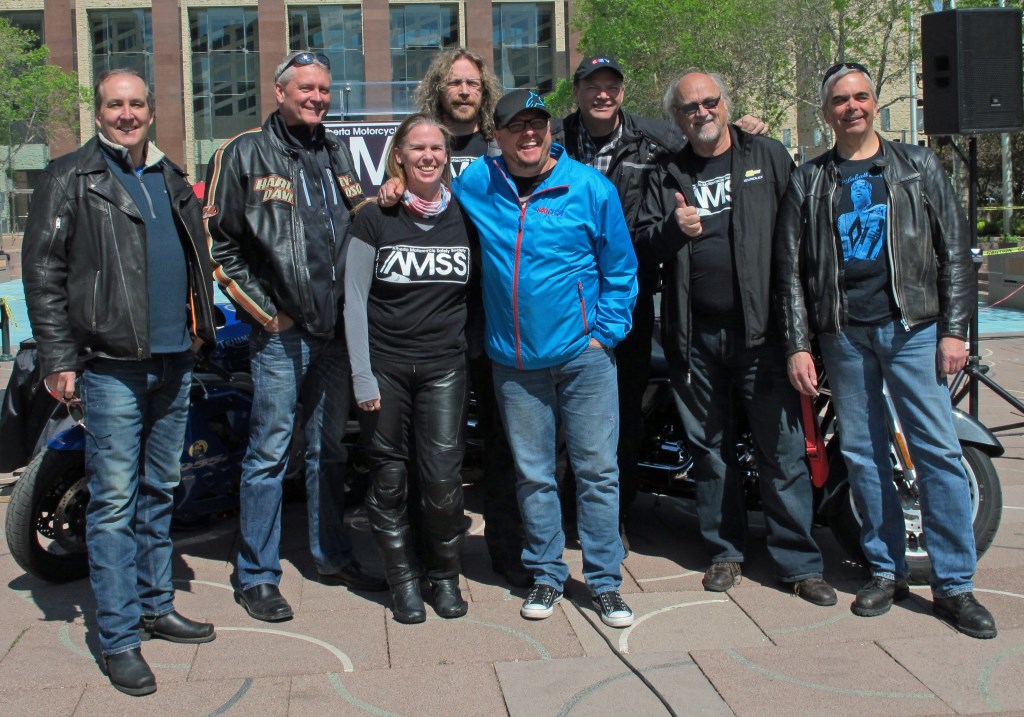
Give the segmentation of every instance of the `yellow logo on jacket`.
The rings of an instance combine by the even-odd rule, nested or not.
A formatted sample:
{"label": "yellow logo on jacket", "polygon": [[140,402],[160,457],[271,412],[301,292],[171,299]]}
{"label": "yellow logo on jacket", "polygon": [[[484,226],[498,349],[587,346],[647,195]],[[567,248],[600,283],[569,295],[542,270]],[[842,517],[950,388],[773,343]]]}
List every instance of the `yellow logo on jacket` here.
{"label": "yellow logo on jacket", "polygon": [[256,178],[253,183],[253,190],[262,193],[261,202],[275,201],[281,201],[294,206],[294,189],[291,180],[278,175],[270,175]]}

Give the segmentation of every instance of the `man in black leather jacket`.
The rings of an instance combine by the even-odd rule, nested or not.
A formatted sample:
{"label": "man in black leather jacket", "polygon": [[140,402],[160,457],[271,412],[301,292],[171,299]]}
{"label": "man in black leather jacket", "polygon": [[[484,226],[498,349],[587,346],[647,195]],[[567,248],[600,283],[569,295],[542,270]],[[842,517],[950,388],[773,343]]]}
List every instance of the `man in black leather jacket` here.
{"label": "man in black leather jacket", "polygon": [[793,175],[777,220],[774,285],[788,357],[788,374],[793,385],[809,397],[817,393],[817,374],[810,354],[812,333],[818,337],[841,430],[841,449],[863,524],[860,538],[873,577],[857,594],[851,609],[856,615],[873,616],[888,612],[893,602],[908,596],[904,519],[892,476],[882,382],[889,388],[919,476],[923,528],[932,565],[933,612],[969,636],[988,639],[996,635],[995,620],[972,595],[976,558],[969,487],[962,464],[945,377],[965,366],[967,324],[976,306],[976,284],[964,215],[937,158],[926,148],[888,142],[874,132],[873,123],[879,109],[869,71],[854,62],[830,67],[821,82],[822,112],[837,136],[835,148],[798,169]]}
{"label": "man in black leather jacket", "polygon": [[767,546],[779,579],[805,600],[821,606],[835,605],[838,596],[823,578],[823,558],[812,534],[812,487],[807,468],[799,397],[786,380],[785,359],[774,326],[770,295],[774,218],[794,164],[786,149],[776,140],[748,134],[727,124],[730,99],[720,76],[690,71],[671,84],[665,96],[665,107],[690,141],[684,149],[662,162],[651,174],[637,228],[639,248],[665,262],[663,306],[664,345],[694,467],[697,510],[702,537],[712,560],[702,582],[706,590],[722,592],[738,584],[746,551],[747,517],[736,466],[733,436],[738,419],[733,397],[737,397],[752,433],[759,466],[760,491],[768,531]]}
{"label": "man in black leather jacket", "polygon": [[[623,72],[614,58],[600,55],[582,60],[573,77],[573,96],[578,109],[552,126],[553,141],[564,146],[569,156],[601,171],[617,188],[631,237],[635,227],[647,175],[659,160],[677,151],[686,141],[668,122],[646,119],[620,109],[626,92]],[[641,405],[649,374],[654,320],[654,297],[658,283],[658,264],[638,254],[638,297],[633,312],[633,326],[626,338],[615,348],[618,381],[620,425],[618,452],[620,487],[620,518],[624,548],[629,549],[623,524],[637,493],[637,464],[642,433]]]}
{"label": "man in black leather jacket", "polygon": [[179,480],[195,352],[214,343],[210,272],[198,202],[183,172],[146,139],[154,116],[154,97],[134,70],[118,69],[100,74],[93,89],[98,135],[78,150],[51,162],[36,186],[24,236],[24,278],[26,299],[45,388],[76,417],[84,410],[86,479],[90,497],[86,518],[86,534],[100,645],[111,684],[128,695],[141,696],[156,691],[155,677],[141,654],[141,641],[155,637],[183,643],[203,643],[215,639],[214,625],[187,620],[174,610],[171,562],[173,548],[169,534],[174,490]]}
{"label": "man in black leather jacket", "polygon": [[[573,76],[573,97],[578,110],[552,125],[553,141],[564,146],[569,157],[600,170],[617,189],[630,233],[636,243],[636,228],[648,176],[660,160],[669,157],[682,148],[686,140],[677,127],[670,122],[645,118],[622,110],[626,83],[623,71],[615,59],[607,55],[596,55],[582,60]],[[643,429],[641,408],[650,370],[654,321],[654,296],[658,289],[659,261],[638,249],[638,293],[631,331],[615,349],[618,381],[620,424],[618,448],[621,535],[627,552],[629,547],[625,529],[625,519],[637,493],[637,465]],[[768,129],[761,120],[748,115],[736,122],[741,128],[759,135]]]}
{"label": "man in black leather jacket", "polygon": [[290,620],[293,611],[278,588],[282,573],[279,555],[282,491],[296,411],[301,403],[305,445],[305,471],[310,548],[321,583],[367,590],[386,590],[384,579],[366,574],[353,556],[351,542],[344,526],[343,435],[350,404],[350,370],[341,322],[345,244],[350,223],[349,212],[363,197],[349,152],[321,125],[330,105],[330,65],[327,56],[298,51],[287,56],[276,69],[274,89],[278,106],[261,127],[232,138],[211,159],[207,177],[207,205],[204,211],[216,278],[239,311],[239,316],[253,326],[250,343],[254,392],[248,449],[243,460],[240,502],[241,545],[237,559],[236,598],[253,618],[266,621]]}

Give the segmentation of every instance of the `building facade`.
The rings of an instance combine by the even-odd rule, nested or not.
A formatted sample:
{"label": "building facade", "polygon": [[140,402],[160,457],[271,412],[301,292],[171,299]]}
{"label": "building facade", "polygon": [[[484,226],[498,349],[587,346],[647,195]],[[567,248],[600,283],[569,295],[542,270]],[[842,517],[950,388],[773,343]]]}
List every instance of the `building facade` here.
{"label": "building facade", "polygon": [[[81,85],[91,85],[96,74],[113,67],[132,67],[145,77],[156,95],[155,139],[167,154],[186,169],[194,180],[202,178],[208,158],[224,141],[256,125],[274,108],[273,73],[278,61],[291,50],[310,49],[330,57],[334,84],[331,119],[391,118],[411,111],[411,92],[440,48],[461,44],[488,59],[506,88],[527,87],[549,91],[579,60],[567,21],[573,6],[572,0],[466,0],[458,2],[428,2],[420,0],[367,0],[348,2],[261,0],[0,0],[0,17],[38,33],[51,52],[51,62],[78,74]],[[47,151],[28,152],[19,160],[17,185],[26,192],[47,159],[75,149],[74,141],[52,142]],[[86,141],[95,131],[92,106],[82,107],[80,141]]]}

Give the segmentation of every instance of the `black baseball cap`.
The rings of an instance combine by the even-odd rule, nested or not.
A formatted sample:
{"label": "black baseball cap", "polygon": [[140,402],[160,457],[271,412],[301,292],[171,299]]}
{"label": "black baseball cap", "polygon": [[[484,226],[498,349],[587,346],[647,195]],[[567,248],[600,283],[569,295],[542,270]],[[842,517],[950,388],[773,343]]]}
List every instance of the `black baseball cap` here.
{"label": "black baseball cap", "polygon": [[496,129],[502,129],[520,112],[524,110],[537,110],[549,118],[551,114],[546,107],[542,98],[535,92],[524,89],[515,89],[504,95],[498,102],[494,111],[494,121]]}
{"label": "black baseball cap", "polygon": [[576,84],[598,70],[605,69],[609,69],[618,74],[624,80],[624,74],[617,61],[612,57],[605,55],[596,55],[583,60],[576,70],[573,79],[573,83]]}

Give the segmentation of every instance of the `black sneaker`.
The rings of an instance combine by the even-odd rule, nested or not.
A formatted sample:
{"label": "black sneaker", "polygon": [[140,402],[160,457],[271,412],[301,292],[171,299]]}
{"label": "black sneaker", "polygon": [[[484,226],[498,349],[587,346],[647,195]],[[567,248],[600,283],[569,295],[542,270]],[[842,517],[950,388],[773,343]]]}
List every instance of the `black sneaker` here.
{"label": "black sneaker", "polygon": [[538,583],[532,587],[521,608],[521,615],[528,619],[544,619],[550,617],[553,612],[553,606],[562,599],[562,592],[557,590],[553,586]]}
{"label": "black sneaker", "polygon": [[595,608],[600,614],[602,622],[611,627],[618,628],[628,627],[633,624],[634,618],[633,612],[625,602],[617,590],[608,590],[592,597]]}

